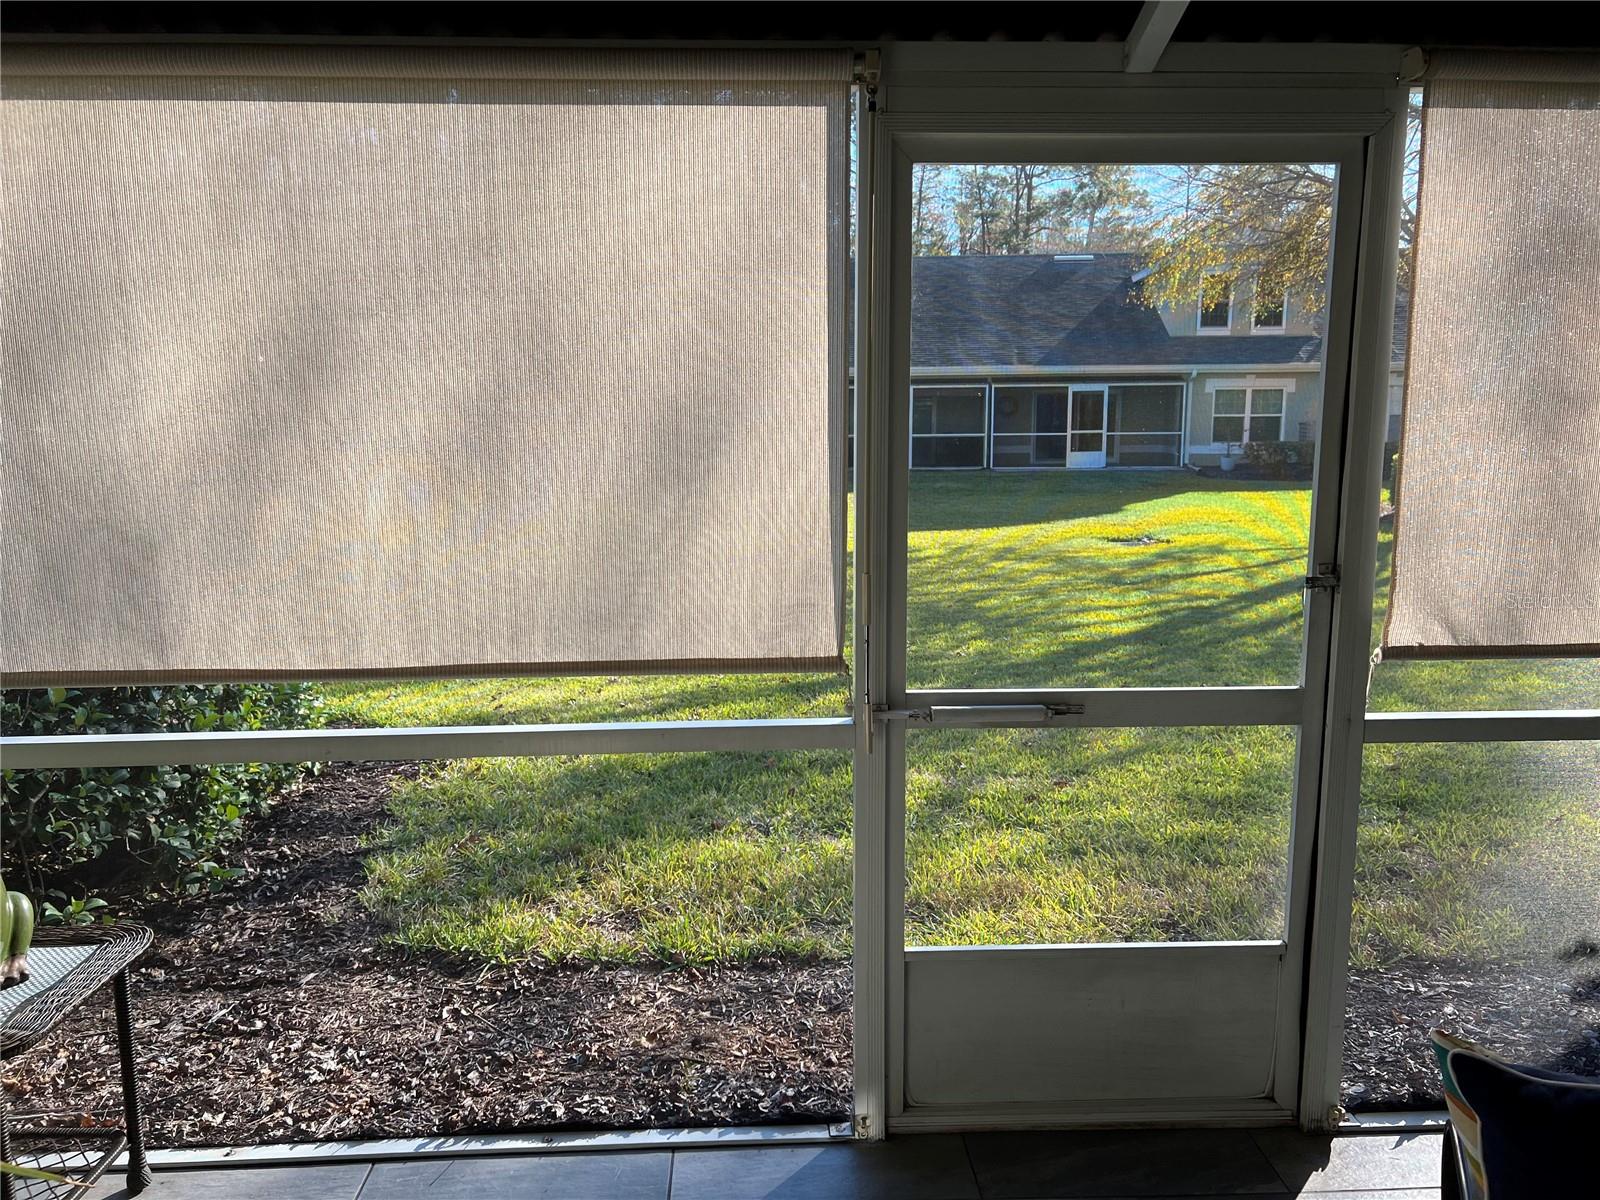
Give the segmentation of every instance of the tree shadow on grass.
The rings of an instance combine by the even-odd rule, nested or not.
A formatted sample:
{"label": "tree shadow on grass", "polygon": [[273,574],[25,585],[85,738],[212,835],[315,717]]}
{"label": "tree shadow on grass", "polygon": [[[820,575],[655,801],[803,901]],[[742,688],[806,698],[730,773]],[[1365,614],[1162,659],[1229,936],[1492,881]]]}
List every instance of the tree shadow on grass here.
{"label": "tree shadow on grass", "polygon": [[[914,686],[974,687],[991,686],[1133,687],[1293,684],[1300,675],[1303,558],[1263,550],[1249,562],[1220,570],[1207,566],[1215,558],[1203,551],[1179,549],[1166,554],[1158,570],[1147,561],[1097,564],[1089,580],[1019,593],[999,581],[982,591],[950,592],[916,611],[910,630],[910,679]],[[1220,586],[1196,593],[1184,581],[1262,575],[1263,581],[1252,587]],[[981,578],[981,555],[975,554],[948,573],[959,578]],[[1140,597],[1126,606],[1116,601],[1119,596]]]}
{"label": "tree shadow on grass", "polygon": [[[396,795],[396,823],[381,836],[368,896],[402,925],[454,919],[469,924],[481,914],[512,914],[509,938],[497,951],[546,952],[622,933],[616,957],[739,957],[791,947],[812,953],[819,941],[839,949],[849,943],[850,762],[845,752],[790,752],[773,754],[691,754],[465,762]],[[714,956],[649,951],[665,927],[674,939],[718,948]],[[534,919],[519,935],[514,927],[523,915]]]}
{"label": "tree shadow on grass", "polygon": [[[849,938],[851,791],[845,754],[655,755],[543,761],[479,760],[402,791],[396,806],[399,822],[383,839],[369,895],[387,915],[449,949],[518,955],[714,960],[772,953],[843,954]],[[1281,852],[1262,864],[1254,830],[1273,824],[1288,806],[1287,757],[1217,750],[1217,731],[1159,731],[1132,739],[1091,731],[918,732],[911,761],[940,775],[940,782],[913,800],[912,846],[932,846],[1002,831],[1045,840],[1046,873],[1100,863],[1111,888],[1147,878],[1155,906],[1138,927],[1178,938],[1214,933],[1221,922],[1261,920],[1206,911],[1190,877],[1207,870],[1262,875],[1253,909],[1271,910],[1281,889]],[[1139,816],[1101,816],[1125,801],[1128,787],[1141,788]],[[1182,769],[1190,742],[1209,746],[1192,771]],[[1107,820],[1119,848],[1091,841]],[[1060,929],[1040,927],[1032,940],[1066,940]],[[1163,878],[1181,900],[1162,907]],[[975,756],[963,752],[979,735],[990,744]],[[997,806],[992,784],[999,779],[1009,790]],[[1218,771],[1238,785],[1218,789]],[[1168,781],[1149,795],[1150,777]]]}

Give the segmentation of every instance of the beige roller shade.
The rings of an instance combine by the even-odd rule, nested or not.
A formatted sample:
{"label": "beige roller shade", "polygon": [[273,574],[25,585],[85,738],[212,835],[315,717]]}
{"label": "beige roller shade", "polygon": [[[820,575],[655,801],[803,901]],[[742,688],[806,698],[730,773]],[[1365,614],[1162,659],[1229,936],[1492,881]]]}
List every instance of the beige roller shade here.
{"label": "beige roller shade", "polygon": [[1412,300],[1391,597],[1382,653],[1389,658],[1600,654],[1600,208],[1600,70],[1571,58],[1516,59],[1523,77],[1506,79],[1487,55],[1442,62],[1426,89],[1415,294]]}
{"label": "beige roller shade", "polygon": [[4,508],[0,654],[6,686],[435,675],[841,668],[848,58],[847,54],[18,48],[4,62]]}

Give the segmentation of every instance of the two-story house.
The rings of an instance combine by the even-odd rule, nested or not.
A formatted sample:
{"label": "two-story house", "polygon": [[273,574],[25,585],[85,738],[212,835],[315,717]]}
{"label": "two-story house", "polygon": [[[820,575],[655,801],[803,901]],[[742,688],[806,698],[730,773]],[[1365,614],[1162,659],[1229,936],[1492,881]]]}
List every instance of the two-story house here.
{"label": "two-story house", "polygon": [[[941,469],[1032,469],[1213,466],[1241,456],[1248,442],[1314,441],[1322,404],[1321,337],[1292,295],[1256,296],[1254,282],[1217,275],[1194,304],[1156,308],[1142,302],[1138,255],[1116,254],[918,257],[913,264],[911,467]],[[1398,414],[1400,365],[1395,363],[1390,411]]]}

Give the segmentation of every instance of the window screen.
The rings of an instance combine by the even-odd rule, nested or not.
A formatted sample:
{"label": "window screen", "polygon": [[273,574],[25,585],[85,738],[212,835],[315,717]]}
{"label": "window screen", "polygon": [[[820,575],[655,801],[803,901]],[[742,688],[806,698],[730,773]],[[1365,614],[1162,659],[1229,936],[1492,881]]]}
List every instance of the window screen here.
{"label": "window screen", "polygon": [[1221,275],[1213,275],[1206,278],[1202,287],[1199,317],[1199,327],[1204,330],[1225,331],[1230,327],[1231,317],[1232,279]]}
{"label": "window screen", "polygon": [[1109,463],[1122,466],[1178,466],[1181,460],[1184,387],[1180,384],[1110,385],[1107,415],[1107,450]]}
{"label": "window screen", "polygon": [[1213,396],[1213,441],[1220,444],[1235,444],[1244,442],[1246,403],[1247,392],[1243,389],[1218,389]]}
{"label": "window screen", "polygon": [[1250,400],[1251,413],[1247,441],[1255,442],[1282,441],[1282,430],[1284,406],[1284,393],[1282,389],[1252,389]]}
{"label": "window screen", "polygon": [[8,48],[4,144],[6,618],[0,640],[7,686],[395,675],[836,668],[841,661],[848,55],[841,53],[88,48]]}
{"label": "window screen", "polygon": [[911,464],[912,468],[957,469],[976,469],[985,466],[986,428],[986,397],[984,387],[919,386],[912,388],[912,417]]}

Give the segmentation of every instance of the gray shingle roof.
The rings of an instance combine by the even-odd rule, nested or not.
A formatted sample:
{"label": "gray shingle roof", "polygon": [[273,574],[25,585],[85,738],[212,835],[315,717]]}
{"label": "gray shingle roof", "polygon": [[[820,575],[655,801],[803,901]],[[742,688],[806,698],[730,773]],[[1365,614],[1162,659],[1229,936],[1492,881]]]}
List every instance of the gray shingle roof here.
{"label": "gray shingle roof", "polygon": [[1115,365],[1179,366],[1192,364],[1263,365],[1318,361],[1320,338],[1294,335],[1262,337],[1169,336],[1158,312],[1138,301],[1138,286],[1132,279],[1140,264],[1135,254],[1097,254],[1088,260],[1059,260],[1050,255],[918,257],[913,263],[912,366],[917,369],[1018,367],[1047,369]]}
{"label": "gray shingle roof", "polygon": [[1392,337],[1392,365],[1399,366],[1404,364],[1409,338],[1410,302],[1409,293],[1402,290],[1397,292]]}

